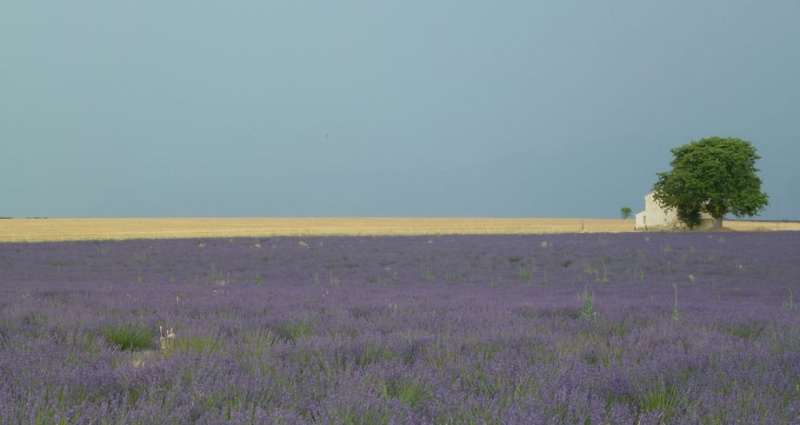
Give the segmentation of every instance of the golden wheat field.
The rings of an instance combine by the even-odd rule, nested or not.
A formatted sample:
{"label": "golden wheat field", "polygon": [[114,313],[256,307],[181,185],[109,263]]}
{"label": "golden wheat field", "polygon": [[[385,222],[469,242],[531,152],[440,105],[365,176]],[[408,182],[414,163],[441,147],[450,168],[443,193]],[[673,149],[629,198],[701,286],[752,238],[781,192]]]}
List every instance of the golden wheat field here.
{"label": "golden wheat field", "polygon": [[[85,240],[152,239],[175,238],[220,237],[323,236],[473,234],[508,234],[629,232],[634,230],[634,221],[629,219],[519,218],[147,218],[139,219],[131,218],[93,219],[18,219],[0,220],[0,242],[19,242]],[[761,222],[725,220],[725,229],[743,231],[800,230],[800,222]]]}

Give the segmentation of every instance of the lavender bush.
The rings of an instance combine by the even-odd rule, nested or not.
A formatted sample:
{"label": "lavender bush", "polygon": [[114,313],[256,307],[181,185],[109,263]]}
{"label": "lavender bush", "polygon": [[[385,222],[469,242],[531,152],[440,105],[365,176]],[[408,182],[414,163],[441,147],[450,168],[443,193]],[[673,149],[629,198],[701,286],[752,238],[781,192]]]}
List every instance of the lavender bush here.
{"label": "lavender bush", "polygon": [[31,424],[273,423],[278,424],[484,424],[659,424],[800,423],[800,317],[791,295],[800,292],[800,232],[763,233],[656,233],[496,236],[382,237],[162,240],[0,244],[0,423]]}

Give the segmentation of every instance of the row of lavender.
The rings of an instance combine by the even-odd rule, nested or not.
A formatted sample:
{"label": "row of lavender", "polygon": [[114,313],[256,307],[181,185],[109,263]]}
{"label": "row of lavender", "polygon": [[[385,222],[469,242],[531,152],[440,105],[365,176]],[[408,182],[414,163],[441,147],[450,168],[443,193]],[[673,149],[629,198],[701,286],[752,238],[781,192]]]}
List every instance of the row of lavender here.
{"label": "row of lavender", "polygon": [[491,236],[292,238],[0,244],[0,423],[284,423],[439,423],[582,423],[601,424],[696,423],[800,423],[800,312],[792,297],[800,292],[800,232],[766,233],[666,233]]}

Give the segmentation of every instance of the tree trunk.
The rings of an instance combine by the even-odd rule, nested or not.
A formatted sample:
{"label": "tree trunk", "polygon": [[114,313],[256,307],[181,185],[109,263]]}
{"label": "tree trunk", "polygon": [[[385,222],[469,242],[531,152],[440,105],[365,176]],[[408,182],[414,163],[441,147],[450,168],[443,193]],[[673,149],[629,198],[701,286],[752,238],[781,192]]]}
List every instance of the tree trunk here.
{"label": "tree trunk", "polygon": [[723,219],[723,217],[713,217],[713,220],[712,229],[717,230],[718,230],[722,229]]}

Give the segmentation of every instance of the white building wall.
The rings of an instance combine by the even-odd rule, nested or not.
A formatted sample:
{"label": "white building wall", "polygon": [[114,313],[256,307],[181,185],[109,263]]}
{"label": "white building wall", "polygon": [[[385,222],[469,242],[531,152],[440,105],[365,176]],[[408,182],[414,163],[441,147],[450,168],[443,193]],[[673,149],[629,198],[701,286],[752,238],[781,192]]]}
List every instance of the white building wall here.
{"label": "white building wall", "polygon": [[[675,229],[679,227],[677,212],[673,209],[665,209],[654,200],[652,192],[645,196],[645,210],[636,214],[635,230]],[[706,213],[702,213],[700,223],[694,228],[701,229],[708,229],[713,227],[714,221],[712,217]]]}
{"label": "white building wall", "polygon": [[653,194],[649,193],[645,198],[645,210],[636,214],[636,220],[635,229],[639,230],[656,229],[668,229],[675,228],[678,222],[677,217],[677,212],[673,209],[665,209],[653,199]]}

